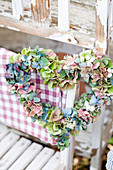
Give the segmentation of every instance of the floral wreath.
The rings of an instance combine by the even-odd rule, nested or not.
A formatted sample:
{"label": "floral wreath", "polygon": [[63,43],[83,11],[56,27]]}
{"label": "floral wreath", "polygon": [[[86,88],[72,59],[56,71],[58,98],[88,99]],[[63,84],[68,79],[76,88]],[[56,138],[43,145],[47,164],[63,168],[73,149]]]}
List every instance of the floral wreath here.
{"label": "floral wreath", "polygon": [[[110,104],[111,100],[111,96],[113,92],[113,65],[111,59],[97,50],[87,50],[82,52],[78,55],[69,56],[71,55],[65,56],[63,60],[59,61],[58,57],[52,50],[48,49],[48,50],[40,48],[37,46],[34,50],[24,48],[21,53],[11,57],[9,59],[10,64],[7,64],[6,67],[7,72],[5,77],[10,87],[10,94],[17,94],[19,97],[19,101],[24,105],[24,109],[27,113],[27,117],[31,117],[33,122],[38,121],[40,125],[47,129],[53,141],[58,144],[58,148],[61,150],[69,146],[69,136],[79,132],[81,130],[86,130],[88,124],[96,121],[101,112],[101,106],[103,105]],[[40,90],[36,89],[36,85],[31,78],[31,73],[34,71],[44,79],[44,84],[47,84],[49,89],[54,88],[56,85],[62,89],[60,90],[71,89],[77,84],[79,80],[86,82],[91,86],[91,93],[83,93],[75,103],[73,108],[66,108],[62,109],[62,111],[54,106],[52,106],[48,103],[41,103],[38,95],[40,92]]]}

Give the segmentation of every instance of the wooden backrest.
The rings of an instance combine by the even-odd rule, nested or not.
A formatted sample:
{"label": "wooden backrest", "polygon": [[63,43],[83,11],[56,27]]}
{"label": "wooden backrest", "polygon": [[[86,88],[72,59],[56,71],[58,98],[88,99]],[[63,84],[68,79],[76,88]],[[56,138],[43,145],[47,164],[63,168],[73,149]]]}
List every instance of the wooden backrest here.
{"label": "wooden backrest", "polygon": [[[102,1],[100,0],[93,0],[91,3],[89,0],[85,1],[80,1],[78,5],[78,0],[71,0],[73,1],[67,0],[57,0],[53,1],[49,0],[26,0],[28,1],[20,0],[12,0],[12,3],[8,0],[4,1],[2,1],[0,5],[1,12],[0,19],[0,26],[22,32],[24,32],[36,35],[43,37],[46,37],[59,40],[60,41],[67,42],[71,44],[78,44],[82,46],[93,47],[93,43],[95,42],[95,46],[99,48],[104,52],[108,53],[108,44],[110,37],[110,32],[112,37],[113,33],[113,32],[110,31],[111,26],[113,30],[113,17],[111,18],[113,14],[113,1],[109,0]],[[91,32],[90,30],[89,32],[89,36],[87,33],[83,33],[89,29],[85,29],[85,27],[78,24],[79,23],[82,22],[81,18],[79,22],[79,14],[78,16],[76,12],[75,14],[75,19],[78,23],[76,28],[76,24],[73,25],[71,15],[72,17],[72,12],[75,9],[71,7],[76,7],[76,4],[82,11],[82,6],[81,8],[80,4],[83,5],[85,10],[86,10],[87,8],[90,13],[93,9],[93,17],[89,19],[85,15],[85,12],[84,15],[84,21],[86,17],[86,24],[88,28],[88,26],[90,27],[90,23],[94,23],[94,28],[96,25],[95,37],[92,37]],[[55,21],[56,23],[57,17],[56,19],[57,13],[58,15],[58,26],[54,27]],[[58,6],[58,14],[57,12],[57,5]],[[96,38],[92,41],[91,38]],[[94,15],[95,11],[96,13],[96,17]],[[87,25],[87,19],[89,24],[89,25]],[[14,18],[18,19],[16,20],[12,19]],[[87,13],[86,13],[87,16],[89,14]],[[77,27],[81,27],[80,29],[78,28]],[[81,10],[81,14],[83,14],[82,12]],[[96,19],[96,23],[94,20]],[[71,20],[71,24],[70,26],[70,22]],[[92,26],[91,29],[93,29]],[[54,18],[55,15],[55,20]],[[17,20],[22,20],[20,21]]]}

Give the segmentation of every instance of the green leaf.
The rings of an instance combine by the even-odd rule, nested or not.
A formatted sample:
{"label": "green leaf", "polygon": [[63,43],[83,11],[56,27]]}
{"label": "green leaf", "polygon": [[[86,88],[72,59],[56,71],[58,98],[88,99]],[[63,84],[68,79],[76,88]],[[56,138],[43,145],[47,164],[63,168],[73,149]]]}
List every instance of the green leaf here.
{"label": "green leaf", "polygon": [[108,142],[108,143],[113,145],[113,137],[111,137]]}
{"label": "green leaf", "polygon": [[49,60],[45,57],[41,57],[40,65],[43,67],[46,66],[50,65],[49,64]]}
{"label": "green leaf", "polygon": [[64,78],[66,75],[65,71],[63,70],[59,73],[60,77],[60,78]]}
{"label": "green leaf", "polygon": [[108,62],[108,60],[110,59],[106,58],[103,58],[103,61],[105,65],[108,65],[109,60]]}
{"label": "green leaf", "polygon": [[18,99],[20,100],[20,103],[22,103],[26,101],[26,100],[27,99],[23,98]]}
{"label": "green leaf", "polygon": [[28,54],[34,57],[36,57],[37,53],[36,55],[36,52],[32,51]]}
{"label": "green leaf", "polygon": [[49,81],[49,79],[45,79],[44,81],[44,85],[47,85]]}
{"label": "green leaf", "polygon": [[39,46],[36,46],[35,51],[39,52],[37,51],[39,51]]}
{"label": "green leaf", "polygon": [[69,145],[69,140],[66,140],[65,142],[65,146],[68,147]]}
{"label": "green leaf", "polygon": [[51,71],[52,70],[56,69],[56,63],[54,63],[52,62],[49,67],[50,67]]}
{"label": "green leaf", "polygon": [[113,86],[106,91],[109,93],[113,93]]}
{"label": "green leaf", "polygon": [[91,80],[90,79],[89,84],[92,88],[93,87],[97,86],[98,82],[95,83],[97,84],[93,84]]}
{"label": "green leaf", "polygon": [[[67,70],[66,68],[65,72],[69,78],[69,71],[68,68]],[[73,73],[73,70],[70,71],[71,72]]]}
{"label": "green leaf", "polygon": [[25,55],[26,53],[26,48],[23,48],[21,52],[22,55]]}
{"label": "green leaf", "polygon": [[99,64],[101,60],[99,59],[98,59],[94,61],[94,65],[98,63],[99,61]]}
{"label": "green leaf", "polygon": [[30,93],[28,96],[29,100],[33,100],[35,94],[34,93]]}
{"label": "green leaf", "polygon": [[112,60],[109,60],[107,67],[109,68],[113,68]]}
{"label": "green leaf", "polygon": [[67,133],[67,130],[65,129],[63,129],[60,134],[61,137],[62,135]]}
{"label": "green leaf", "polygon": [[69,90],[73,89],[75,86],[75,84],[71,85],[68,85],[67,88]]}
{"label": "green leaf", "polygon": [[44,105],[46,105],[46,107],[51,107],[50,103],[48,102]]}
{"label": "green leaf", "polygon": [[40,98],[36,97],[34,97],[33,101],[34,99],[34,102],[40,102]]}
{"label": "green leaf", "polygon": [[41,70],[41,76],[44,78],[49,78],[51,76],[49,72],[48,74],[47,72],[43,67]]}
{"label": "green leaf", "polygon": [[9,59],[10,64],[11,63],[15,63],[14,58],[13,60],[13,56],[12,55]]}
{"label": "green leaf", "polygon": [[52,89],[54,81],[50,81],[48,84],[48,89]]}

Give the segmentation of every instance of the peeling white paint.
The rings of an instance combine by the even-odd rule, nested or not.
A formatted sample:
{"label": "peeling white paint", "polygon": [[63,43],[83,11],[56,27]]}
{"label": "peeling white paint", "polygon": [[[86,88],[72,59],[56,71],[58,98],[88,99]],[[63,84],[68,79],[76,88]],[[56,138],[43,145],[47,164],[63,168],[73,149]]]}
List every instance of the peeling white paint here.
{"label": "peeling white paint", "polygon": [[95,38],[90,38],[90,40],[94,42],[95,40]]}
{"label": "peeling white paint", "polygon": [[36,4],[36,0],[31,0],[31,2],[33,5],[34,7]]}
{"label": "peeling white paint", "polygon": [[24,14],[23,10],[24,12],[23,7],[23,0],[12,0],[13,16],[14,18],[18,20],[22,19],[20,18],[24,16]]}
{"label": "peeling white paint", "polygon": [[[96,42],[96,45],[100,45],[98,46],[103,49],[103,53],[104,52],[108,51],[108,43],[110,35],[110,27],[111,11],[111,0],[97,0],[96,10],[97,12],[97,16],[100,20],[99,22],[97,18],[97,28],[95,29],[99,30],[97,32],[97,36],[98,38]],[[105,29],[102,32],[104,31],[104,35],[101,34],[101,29]],[[101,24],[102,24],[103,27],[101,27]],[[98,27],[98,23],[99,25],[100,27]],[[103,41],[105,42],[102,42]]]}
{"label": "peeling white paint", "polygon": [[7,27],[7,28],[15,31],[20,31],[20,30],[14,27],[8,26]]}
{"label": "peeling white paint", "polygon": [[103,53],[107,52],[106,51],[107,45],[107,43],[105,39],[102,44],[100,41],[96,40],[96,46],[98,46],[103,49]]}
{"label": "peeling white paint", "polygon": [[111,40],[113,43],[113,28],[112,26],[110,34]]}
{"label": "peeling white paint", "polygon": [[4,25],[0,25],[0,27],[4,27]]}
{"label": "peeling white paint", "polygon": [[108,17],[107,10],[107,0],[97,0],[96,8],[97,10],[97,17],[98,15],[101,21],[101,23],[104,27],[107,23],[107,15]]}
{"label": "peeling white paint", "polygon": [[62,30],[68,31],[70,27],[69,28],[70,24],[70,16],[69,18],[70,8],[69,10],[70,6],[70,0],[58,0],[58,27],[61,31]]}
{"label": "peeling white paint", "polygon": [[54,33],[56,34],[51,35],[48,37],[46,37],[52,39],[57,40],[63,42],[74,44],[77,44],[77,42],[74,38],[74,37],[68,34]]}

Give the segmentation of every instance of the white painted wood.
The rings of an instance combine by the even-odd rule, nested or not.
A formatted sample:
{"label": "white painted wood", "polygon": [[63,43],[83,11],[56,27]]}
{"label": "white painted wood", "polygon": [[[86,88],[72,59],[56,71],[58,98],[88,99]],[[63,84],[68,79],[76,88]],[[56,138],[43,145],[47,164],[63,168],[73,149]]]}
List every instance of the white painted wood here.
{"label": "white painted wood", "polygon": [[64,164],[61,163],[60,157],[60,153],[58,152],[55,153],[55,154],[48,162],[42,169],[43,170],[64,170],[65,166],[64,168]]}
{"label": "white painted wood", "polygon": [[67,90],[67,94],[66,103],[66,108],[73,108],[74,103],[75,99],[75,95],[77,86],[76,84],[75,87],[73,89],[69,90]]}
{"label": "white painted wood", "polygon": [[[16,161],[9,169],[10,170],[22,170],[26,168],[31,162],[35,157],[41,150],[43,148],[42,145],[40,145],[36,143],[32,143],[32,145],[28,147],[28,148]],[[34,168],[31,169],[34,170]],[[37,168],[37,165],[36,166]]]}
{"label": "white painted wood", "polygon": [[18,20],[22,19],[24,15],[24,14],[23,10],[24,12],[23,7],[23,0],[12,0],[12,5],[13,13],[13,17]]}
{"label": "white painted wood", "polygon": [[97,151],[97,153],[91,157],[91,163],[90,170],[101,170],[101,166],[102,160],[101,162],[102,156],[102,137],[104,132],[103,129],[104,119],[105,111],[105,107],[102,107],[101,112],[101,116],[100,114],[99,119],[96,123],[95,121],[93,132],[95,133],[92,133],[92,147],[93,151],[95,148]]}
{"label": "white painted wood", "polygon": [[13,163],[26,149],[31,143],[31,141],[24,138],[22,138],[7,152],[0,160],[0,170],[5,170],[9,168]]}
{"label": "white painted wood", "polygon": [[96,47],[102,49],[100,50],[104,52],[102,53],[106,53],[109,54],[109,46],[110,30],[110,23],[111,19],[110,21],[111,15],[111,0],[97,0],[96,11],[96,19],[97,17],[96,24]]}
{"label": "white painted wood", "polygon": [[111,27],[113,27],[113,1],[111,1]]}
{"label": "white painted wood", "polygon": [[[47,148],[45,147],[39,154],[26,169],[27,170],[41,170],[43,167],[49,160],[54,153],[54,150],[49,148]],[[56,164],[55,161],[54,163]]]}
{"label": "white painted wood", "polygon": [[3,139],[0,143],[0,158],[14,145],[19,138],[19,136],[13,133],[9,133],[6,137],[5,135],[5,139],[4,137]]}
{"label": "white painted wood", "polygon": [[83,5],[91,6],[95,6],[96,0],[91,0],[93,1],[89,0],[71,0],[71,2],[74,2],[79,3]]}
{"label": "white painted wood", "polygon": [[113,0],[111,3],[111,27],[110,34],[112,42],[113,42]]}
{"label": "white painted wood", "polygon": [[[73,158],[74,146],[74,142],[75,138],[74,140],[75,137],[74,136],[70,136],[70,146],[63,151],[61,153],[61,160],[64,164],[66,168],[66,170],[72,170],[72,162]],[[66,108],[73,108],[74,103],[75,99],[76,89],[77,89],[77,85],[75,85],[75,87],[73,89],[69,90],[67,90],[66,106]]]}
{"label": "white painted wood", "polygon": [[68,31],[70,27],[70,20],[69,16],[70,4],[70,0],[58,0],[58,27],[61,31],[62,30]]}
{"label": "white painted wood", "polygon": [[4,126],[0,124],[0,141],[8,134],[9,130]]}

